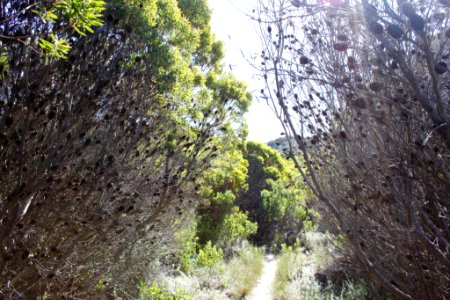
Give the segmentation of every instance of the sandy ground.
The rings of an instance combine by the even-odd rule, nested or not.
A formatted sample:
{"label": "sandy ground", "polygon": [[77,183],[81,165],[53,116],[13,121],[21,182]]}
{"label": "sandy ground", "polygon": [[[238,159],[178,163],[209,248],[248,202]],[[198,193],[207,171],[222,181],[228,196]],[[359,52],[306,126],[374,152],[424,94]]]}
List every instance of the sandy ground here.
{"label": "sandy ground", "polygon": [[262,274],[253,290],[246,298],[246,300],[268,300],[272,299],[272,288],[275,277],[276,267],[277,262],[276,258],[271,254],[265,256],[264,262],[264,266]]}

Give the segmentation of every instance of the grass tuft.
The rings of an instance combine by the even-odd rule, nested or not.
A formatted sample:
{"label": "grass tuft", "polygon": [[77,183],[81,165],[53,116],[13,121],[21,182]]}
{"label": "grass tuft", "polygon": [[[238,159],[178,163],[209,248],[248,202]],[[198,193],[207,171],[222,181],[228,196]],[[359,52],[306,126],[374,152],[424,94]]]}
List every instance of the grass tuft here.
{"label": "grass tuft", "polygon": [[202,266],[198,265],[187,274],[181,272],[177,276],[162,274],[155,280],[163,287],[168,295],[185,295],[186,299],[205,300],[218,300],[233,299],[237,300],[242,299],[249,293],[255,284],[261,273],[263,268],[263,251],[247,243],[243,243],[235,252],[232,259],[226,263],[222,261],[210,266]]}
{"label": "grass tuft", "polygon": [[365,285],[347,281],[343,285],[338,295],[333,291],[337,290],[331,285],[322,288],[315,278],[315,273],[319,270],[324,270],[331,265],[335,257],[335,248],[329,236],[316,232],[307,233],[307,240],[310,251],[305,252],[302,248],[283,247],[278,262],[274,285],[274,300],[346,300],[350,299],[359,300],[367,299],[367,291],[364,286]]}
{"label": "grass tuft", "polygon": [[249,294],[252,289],[255,285],[262,272],[264,264],[263,259],[264,254],[262,250],[246,243],[238,250],[236,254],[229,262],[227,266],[227,280],[229,288],[229,296],[233,299],[242,299]]}

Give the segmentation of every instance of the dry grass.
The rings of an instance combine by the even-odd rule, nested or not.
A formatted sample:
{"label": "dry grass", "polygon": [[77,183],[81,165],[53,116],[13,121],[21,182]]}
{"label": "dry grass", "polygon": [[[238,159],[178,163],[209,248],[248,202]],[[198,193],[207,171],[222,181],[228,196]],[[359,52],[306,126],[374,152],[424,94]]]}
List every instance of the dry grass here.
{"label": "dry grass", "polygon": [[242,299],[247,295],[248,295],[256,283],[261,274],[264,265],[263,258],[263,252],[261,249],[253,247],[249,245],[245,245],[239,249],[237,253],[230,261],[227,266],[227,278],[229,289],[229,296],[233,299]]}
{"label": "dry grass", "polygon": [[246,243],[236,250],[235,254],[231,260],[227,262],[222,262],[210,268],[202,267],[197,267],[189,274],[181,274],[177,276],[162,275],[156,280],[164,285],[169,292],[187,295],[192,299],[199,300],[208,300],[243,299],[251,290],[255,284],[261,273],[263,268],[263,251]]}
{"label": "dry grass", "polygon": [[318,233],[311,233],[306,237],[311,250],[308,254],[304,253],[303,249],[284,248],[279,257],[274,285],[274,300],[344,300],[351,299],[360,300],[365,299],[367,293],[364,286],[349,282],[345,283],[341,293],[338,295],[334,294],[332,285],[322,289],[318,282],[315,280],[314,275],[318,269],[322,270],[329,266],[333,261],[334,257],[334,248],[328,236]]}
{"label": "dry grass", "polygon": [[279,256],[278,261],[273,290],[274,295],[274,299],[279,300],[288,300],[293,299],[286,293],[290,285],[296,278],[300,278],[303,265],[304,261],[304,255],[297,250],[292,250],[294,249],[290,248],[284,248]]}

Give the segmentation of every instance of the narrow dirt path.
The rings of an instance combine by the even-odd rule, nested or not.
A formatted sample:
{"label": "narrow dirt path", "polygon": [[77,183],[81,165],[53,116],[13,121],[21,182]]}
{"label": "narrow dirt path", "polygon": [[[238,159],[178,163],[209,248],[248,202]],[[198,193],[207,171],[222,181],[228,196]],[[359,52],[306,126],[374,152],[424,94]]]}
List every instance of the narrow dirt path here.
{"label": "narrow dirt path", "polygon": [[272,288],[275,277],[277,261],[275,256],[271,254],[265,256],[264,262],[264,266],[262,274],[258,281],[256,285],[251,292],[245,299],[248,300],[268,300],[272,299]]}

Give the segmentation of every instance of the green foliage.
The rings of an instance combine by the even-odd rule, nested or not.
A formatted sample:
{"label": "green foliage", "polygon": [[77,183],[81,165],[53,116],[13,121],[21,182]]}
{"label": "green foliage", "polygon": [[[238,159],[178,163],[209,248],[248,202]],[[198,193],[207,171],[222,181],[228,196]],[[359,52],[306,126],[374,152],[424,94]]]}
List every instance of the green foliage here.
{"label": "green foliage", "polygon": [[232,212],[225,217],[221,234],[221,242],[232,244],[241,240],[245,239],[251,235],[256,233],[257,229],[257,224],[248,220],[248,213],[241,212],[238,207],[233,207]]}
{"label": "green foliage", "polygon": [[[221,204],[223,203],[229,205],[234,202],[234,197],[237,193],[246,188],[247,169],[248,163],[240,150],[231,148],[220,157],[218,157],[212,161],[212,166],[199,180],[201,187],[200,193],[207,203],[216,204]],[[218,150],[220,149],[218,145]]]}
{"label": "green foliage", "polygon": [[[280,178],[282,175],[279,169],[278,169],[274,166],[268,166],[263,168],[264,172],[269,179],[271,178],[275,179],[275,180]],[[257,157],[258,161],[263,162],[265,161],[260,157]]]}
{"label": "green foliage", "polygon": [[276,179],[283,173],[289,170],[288,161],[283,158],[280,152],[264,144],[256,142],[248,141],[246,147],[249,158],[253,158],[261,164],[259,167],[265,171],[269,178]]}
{"label": "green foliage", "polygon": [[[85,32],[94,33],[92,27],[103,26],[102,13],[105,8],[106,2],[99,0],[66,0],[56,2],[54,6],[56,7],[57,13],[61,15],[61,17],[68,21],[69,25],[80,35],[85,36]],[[53,22],[56,20],[52,20]]]}
{"label": "green foliage", "polygon": [[224,206],[228,206],[234,203],[235,198],[236,198],[234,194],[229,190],[224,191],[226,192],[217,192],[213,201],[214,203],[218,203],[224,205]]}
{"label": "green foliage", "polygon": [[226,214],[224,210],[219,211],[213,210],[213,207],[209,207],[199,212],[198,217],[197,234],[200,244],[204,244],[208,241],[212,241],[214,243],[218,242],[219,237],[219,233],[221,229]]}
{"label": "green foliage", "polygon": [[127,29],[127,33],[138,47],[129,56],[134,57],[138,54],[141,61],[145,61],[151,72],[161,91],[169,91],[173,98],[169,100],[176,100],[181,108],[173,113],[181,112],[183,108],[192,97],[192,92],[195,74],[197,74],[198,65],[192,63],[193,56],[198,44],[199,36],[197,31],[182,14],[175,0],[160,0],[130,1],[114,0],[108,3],[108,9],[104,14],[115,22],[120,22],[121,26]]}
{"label": "green foliage", "polygon": [[70,49],[70,47],[67,42],[67,41],[63,39],[58,39],[53,33],[49,35],[51,39],[50,42],[44,39],[41,39],[39,44],[44,53],[48,56],[56,58],[61,58],[65,59],[68,57],[66,56]]}
{"label": "green foliage", "polygon": [[[82,36],[86,36],[86,32],[90,33],[94,32],[93,27],[98,27],[103,25],[102,16],[102,12],[105,10],[106,2],[99,0],[65,0],[61,1],[57,1],[52,7],[46,7],[44,6],[37,10],[33,10],[33,12],[39,15],[45,22],[55,23],[59,22],[63,23],[67,23],[68,27],[73,29],[78,34]],[[54,32],[50,32],[50,41],[49,41],[41,37],[39,41],[39,45],[42,50],[47,56],[57,58],[67,58],[66,55],[70,48],[66,39],[56,37]]]}
{"label": "green foliage", "polygon": [[178,0],[178,5],[186,18],[191,22],[192,26],[202,29],[209,28],[209,25],[211,17],[211,12],[209,8],[206,0]]}
{"label": "green foliage", "polygon": [[9,69],[9,65],[7,56],[4,54],[0,53],[0,80],[3,80],[7,73]]}
{"label": "green foliage", "polygon": [[221,71],[220,62],[224,56],[223,43],[220,41],[215,41],[214,37],[209,26],[209,24],[211,17],[211,13],[206,0],[178,0],[178,5],[182,11],[184,16],[188,19],[194,28],[196,28],[199,33],[199,43],[195,52],[194,59],[198,65],[213,67],[211,68]]}
{"label": "green foliage", "polygon": [[103,292],[105,290],[106,286],[105,281],[103,279],[99,279],[96,284],[94,288],[95,292],[95,293],[99,294]]}
{"label": "green foliage", "polygon": [[233,103],[239,108],[238,116],[241,116],[243,112],[247,110],[251,102],[251,97],[250,93],[246,90],[247,84],[241,81],[239,81],[231,75],[227,75],[219,76],[214,72],[210,72],[207,77],[206,82],[206,86],[212,90],[215,98],[223,105]]}
{"label": "green foliage", "polygon": [[231,224],[229,219],[225,229],[225,222],[229,215],[233,213],[233,206],[237,195],[248,186],[246,184],[248,162],[244,159],[242,151],[238,148],[240,143],[233,140],[228,140],[229,145],[216,145],[217,149],[230,149],[212,161],[212,167],[201,176],[198,180],[200,187],[200,195],[202,198],[202,204],[199,209],[197,235],[198,233],[199,240],[202,244],[209,240],[215,243],[217,240],[230,242],[235,239],[231,235]]}
{"label": "green foliage", "polygon": [[277,180],[267,179],[268,188],[261,192],[264,208],[268,215],[269,221],[280,222],[283,218],[288,218],[298,220],[304,220],[306,225],[310,221],[309,219],[308,212],[305,201],[306,196],[303,187],[300,183],[300,178],[297,178],[293,181],[287,183],[283,178]]}
{"label": "green foliage", "polygon": [[186,273],[192,272],[191,271],[195,262],[196,257],[196,253],[198,237],[195,237],[191,240],[187,240],[185,243],[184,248],[180,255],[179,256],[179,263],[181,271],[182,271]]}
{"label": "green foliage", "polygon": [[177,254],[179,262],[179,269],[185,273],[191,272],[195,264],[195,261],[197,257],[198,238],[196,235],[196,229],[197,225],[194,218],[191,223],[178,229],[175,233],[175,238],[179,248],[179,250]]}
{"label": "green foliage", "polygon": [[208,241],[201,249],[199,249],[198,255],[197,262],[199,266],[203,266],[211,268],[214,265],[218,263],[223,260],[223,250],[215,246],[210,242],[212,241]]}
{"label": "green foliage", "polygon": [[180,290],[179,293],[172,293],[168,291],[164,286],[160,286],[154,281],[150,286],[144,282],[139,282],[139,288],[140,294],[138,299],[141,300],[185,300],[192,299],[189,295],[185,295]]}
{"label": "green foliage", "polygon": [[253,142],[248,142],[246,158],[249,160],[251,168],[251,176],[248,180],[254,189],[253,194],[259,194],[261,201],[252,205],[253,209],[255,206],[259,207],[257,219],[261,225],[261,229],[258,233],[262,241],[279,245],[285,242],[288,232],[290,235],[289,239],[294,240],[301,230],[311,230],[313,227],[311,219],[314,214],[314,212],[307,208],[306,202],[307,196],[301,177],[298,173],[293,163],[282,156],[280,152],[264,144]]}

